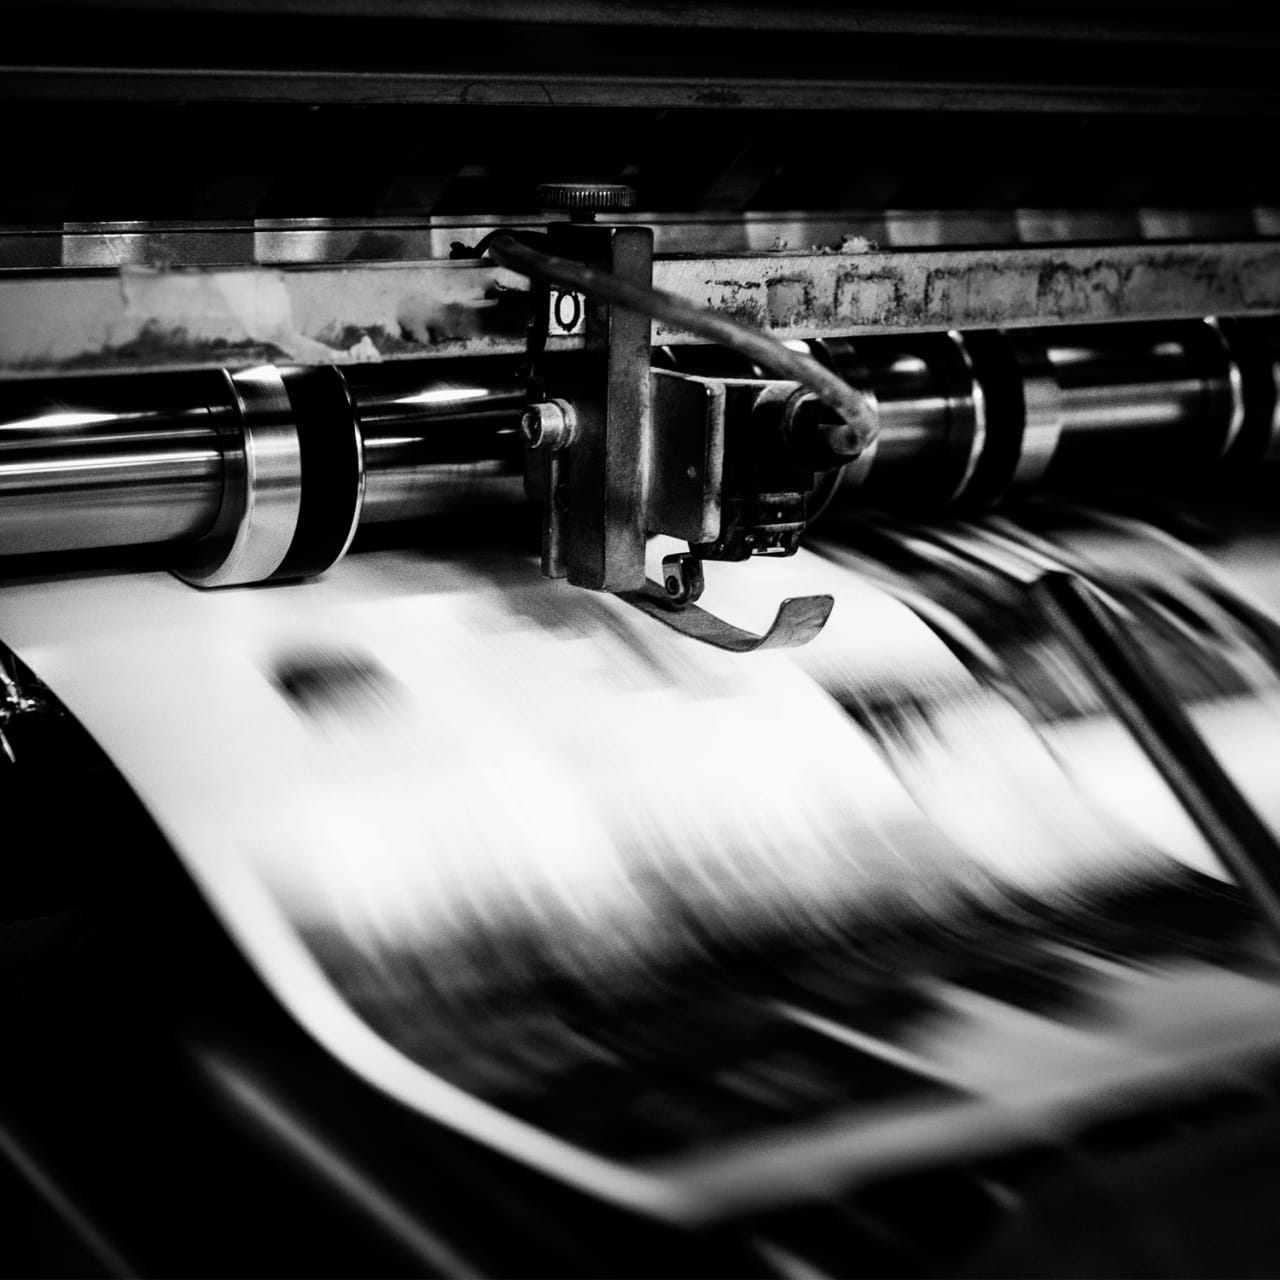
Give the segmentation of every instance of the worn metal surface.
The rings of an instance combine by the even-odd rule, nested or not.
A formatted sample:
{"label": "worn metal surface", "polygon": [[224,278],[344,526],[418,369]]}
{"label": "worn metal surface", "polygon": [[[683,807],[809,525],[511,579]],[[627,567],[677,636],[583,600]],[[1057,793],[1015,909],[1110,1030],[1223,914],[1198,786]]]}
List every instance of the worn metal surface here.
{"label": "worn metal surface", "polygon": [[[0,374],[12,376],[168,367],[247,366],[263,361],[340,364],[446,355],[522,352],[529,309],[527,284],[515,274],[469,260],[278,269],[176,270],[125,268],[111,273],[0,276]],[[869,333],[1280,313],[1280,242],[1246,241],[1211,244],[993,248],[883,253],[787,253],[657,260],[654,267],[655,285],[791,339]],[[653,335],[657,344],[687,340],[658,324]],[[551,337],[552,349],[577,349],[581,337]]]}
{"label": "worn metal surface", "polygon": [[651,373],[653,459],[646,528],[694,543],[712,541],[720,532],[720,508],[725,439],[725,388],[723,380],[694,377],[657,369]]}
{"label": "worn metal surface", "polygon": [[0,280],[0,368],[10,372],[70,372],[93,369],[249,365],[263,361],[340,364],[447,353],[509,352],[522,348],[527,302],[522,292],[486,298],[494,283],[494,269],[467,263],[438,262],[394,267],[371,265],[289,271],[262,268],[173,271],[131,268],[89,275],[17,276]]}
{"label": "worn metal surface", "polygon": [[1175,116],[1211,114],[1227,116],[1275,116],[1280,100],[1272,93],[1212,86],[1194,93],[1160,87],[1098,86],[1083,82],[1049,86],[953,84],[932,80],[907,81],[816,78],[648,76],[573,74],[559,75],[484,73],[301,70],[282,68],[151,66],[28,66],[0,63],[0,78],[8,98],[23,101],[225,102],[386,105],[397,104],[524,107],[606,107],[726,110],[931,110],[1073,112]]}
{"label": "worn metal surface", "polygon": [[[547,381],[548,392],[565,397],[574,407],[576,422],[572,443],[565,454],[568,466],[563,498],[552,490],[543,502],[547,521],[564,525],[566,577],[575,585],[606,591],[637,590],[644,581],[645,515],[654,451],[651,437],[650,322],[637,313],[591,300],[587,301],[586,354],[562,383],[559,374]],[[647,286],[652,270],[652,233],[646,228],[556,223],[550,241],[554,253],[587,257],[614,277]]]}
{"label": "worn metal surface", "polygon": [[1009,248],[880,254],[778,255],[663,263],[656,280],[664,287],[789,337],[911,329],[1010,327],[1039,323],[1069,323],[1269,312],[1280,308],[1280,243],[1239,242],[1215,245]]}

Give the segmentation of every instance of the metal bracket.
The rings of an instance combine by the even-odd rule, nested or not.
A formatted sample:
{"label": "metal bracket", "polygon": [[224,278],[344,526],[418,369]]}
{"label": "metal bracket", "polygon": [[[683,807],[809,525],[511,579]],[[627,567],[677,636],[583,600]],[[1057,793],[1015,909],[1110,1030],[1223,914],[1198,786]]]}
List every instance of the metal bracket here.
{"label": "metal bracket", "polygon": [[[577,421],[570,446],[540,450],[558,455],[533,482],[544,490],[544,569],[583,588],[610,591],[636,589],[643,580],[646,512],[653,457],[650,360],[651,323],[648,317],[587,299],[585,350],[572,369],[547,378],[546,395],[572,404]],[[648,286],[651,280],[653,235],[648,227],[554,222],[547,230],[550,251],[595,265],[620,278]]]}
{"label": "metal bracket", "polygon": [[[644,577],[645,542],[651,531],[680,537],[717,559],[740,559],[754,553],[792,551],[803,523],[805,485],[796,493],[774,493],[745,462],[742,480],[750,526],[734,526],[732,551],[725,555],[722,511],[727,400],[732,396],[756,401],[780,391],[772,382],[758,379],[706,379],[650,368],[651,324],[646,313],[601,301],[586,291],[586,348],[573,369],[557,369],[529,387],[534,397],[521,424],[527,450],[526,491],[543,502],[542,572],[582,587],[613,592],[655,618],[700,641],[733,652],[801,645],[819,634],[834,604],[829,596],[786,600],[764,636],[745,631],[692,606],[702,591],[702,567],[699,553],[666,558],[661,584]],[[561,259],[583,262],[623,284],[648,287],[652,273],[652,232],[647,228],[576,222],[549,226],[546,243]],[[783,456],[782,479],[807,471]],[[536,362],[542,343],[541,329],[531,335],[530,362]],[[791,382],[782,384],[789,398],[799,389]],[[764,472],[771,481],[780,474],[776,465]]]}

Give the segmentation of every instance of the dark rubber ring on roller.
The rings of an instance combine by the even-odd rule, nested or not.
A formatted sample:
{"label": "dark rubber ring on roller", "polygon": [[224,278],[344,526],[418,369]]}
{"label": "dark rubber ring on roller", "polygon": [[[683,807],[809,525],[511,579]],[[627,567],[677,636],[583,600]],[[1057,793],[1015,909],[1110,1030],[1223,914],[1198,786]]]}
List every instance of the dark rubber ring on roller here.
{"label": "dark rubber ring on roller", "polygon": [[280,566],[271,576],[272,581],[310,577],[323,573],[342,557],[354,536],[363,501],[364,475],[362,438],[345,379],[337,368],[330,366],[287,370],[283,377],[293,409],[299,439],[301,468],[301,502],[295,534]]}
{"label": "dark rubber ring on roller", "polygon": [[1022,376],[1013,350],[1005,336],[995,331],[976,331],[963,334],[962,340],[973,364],[974,376],[981,386],[985,397],[987,437],[983,452],[961,502],[965,510],[984,510],[1004,496],[1013,479],[1019,458],[1026,425],[1026,415]]}
{"label": "dark rubber ring on roller", "polygon": [[1275,357],[1267,346],[1264,334],[1247,321],[1226,317],[1217,323],[1229,352],[1240,370],[1243,384],[1243,423],[1236,439],[1227,452],[1227,465],[1234,476],[1242,477],[1265,460],[1275,459],[1277,447],[1277,425],[1280,421],[1280,390],[1274,372]]}

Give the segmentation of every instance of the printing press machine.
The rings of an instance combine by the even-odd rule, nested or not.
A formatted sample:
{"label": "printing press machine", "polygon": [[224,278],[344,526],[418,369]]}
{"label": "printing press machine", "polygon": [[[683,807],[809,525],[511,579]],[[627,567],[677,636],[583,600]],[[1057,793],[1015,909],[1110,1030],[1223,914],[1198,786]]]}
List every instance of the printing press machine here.
{"label": "printing press machine", "polygon": [[1280,565],[1280,172],[1271,160],[1280,29],[1264,4],[910,1],[906,5],[423,0],[8,0],[0,6],[0,93],[10,119],[0,196],[0,992],[0,1270],[9,1275],[1272,1275],[1280,1265]]}

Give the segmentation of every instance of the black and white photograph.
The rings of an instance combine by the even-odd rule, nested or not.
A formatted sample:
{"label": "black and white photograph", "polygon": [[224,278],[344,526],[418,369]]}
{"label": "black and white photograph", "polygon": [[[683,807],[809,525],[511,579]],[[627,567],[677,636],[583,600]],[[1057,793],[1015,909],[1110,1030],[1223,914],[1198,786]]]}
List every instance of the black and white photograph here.
{"label": "black and white photograph", "polygon": [[1280,7],[1239,0],[0,0],[0,1219],[0,1278],[805,1280],[1280,1277]]}

